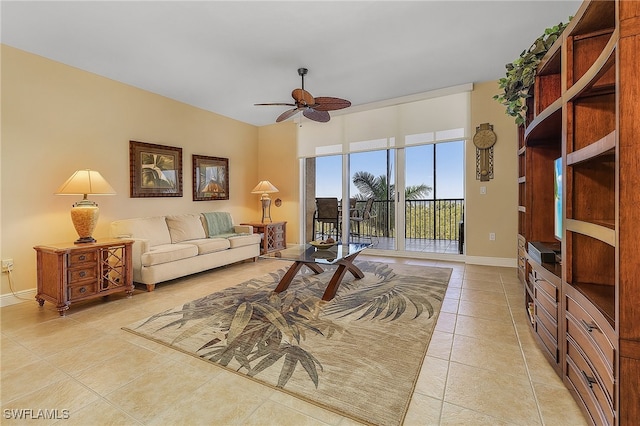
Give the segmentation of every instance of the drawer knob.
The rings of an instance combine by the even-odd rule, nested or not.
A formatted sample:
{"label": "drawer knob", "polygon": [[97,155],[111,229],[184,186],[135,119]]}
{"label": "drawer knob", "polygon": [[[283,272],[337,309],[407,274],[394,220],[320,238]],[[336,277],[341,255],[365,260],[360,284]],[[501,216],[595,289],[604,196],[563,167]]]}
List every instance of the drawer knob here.
{"label": "drawer knob", "polygon": [[85,277],[86,275],[86,271],[81,271],[79,274],[80,277]]}
{"label": "drawer knob", "polygon": [[595,329],[597,330],[599,329],[597,325],[592,323],[588,323],[583,319],[580,320],[582,325],[585,329],[587,331],[590,333]]}
{"label": "drawer knob", "polygon": [[81,255],[80,257],[79,255],[79,260],[82,261],[86,260],[86,255]]}
{"label": "drawer knob", "polygon": [[582,374],[590,389],[591,388],[592,390],[594,384],[596,383],[596,379],[595,378],[588,375],[583,371],[581,371]]}
{"label": "drawer knob", "polygon": [[78,290],[80,291],[78,292],[82,294],[86,292],[86,288],[84,287],[82,287]]}

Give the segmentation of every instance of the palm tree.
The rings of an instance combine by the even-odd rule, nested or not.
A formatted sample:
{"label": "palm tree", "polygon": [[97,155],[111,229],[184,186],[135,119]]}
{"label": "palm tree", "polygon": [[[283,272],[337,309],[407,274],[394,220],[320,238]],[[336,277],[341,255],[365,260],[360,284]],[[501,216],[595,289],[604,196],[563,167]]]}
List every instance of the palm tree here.
{"label": "palm tree", "polygon": [[[383,235],[388,236],[388,231],[394,221],[394,211],[385,203],[395,200],[395,184],[389,185],[385,175],[375,176],[369,172],[364,171],[360,171],[353,174],[353,183],[360,192],[353,197],[362,201],[370,198],[385,202],[382,211],[378,211],[379,219],[383,229]],[[424,198],[431,192],[432,188],[424,183],[419,185],[413,185],[405,187],[405,199],[412,200]]]}
{"label": "palm tree", "polygon": [[[359,200],[365,200],[369,198],[373,198],[377,200],[393,200],[395,195],[395,184],[388,185],[386,176],[381,174],[378,178],[369,172],[364,171],[360,171],[353,174],[353,183],[360,192],[354,196]],[[419,185],[413,185],[405,187],[405,199],[417,199],[426,197],[431,192],[432,188],[424,183]]]}

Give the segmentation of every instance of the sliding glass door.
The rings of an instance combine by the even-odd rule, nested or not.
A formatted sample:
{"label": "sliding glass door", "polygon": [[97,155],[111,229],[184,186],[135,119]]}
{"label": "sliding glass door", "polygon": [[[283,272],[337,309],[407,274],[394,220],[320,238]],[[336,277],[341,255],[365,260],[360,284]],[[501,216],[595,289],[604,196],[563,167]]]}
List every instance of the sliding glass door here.
{"label": "sliding glass door", "polygon": [[404,252],[417,252],[447,254],[459,254],[463,253],[462,238],[464,207],[464,140],[417,145],[404,148],[377,150],[340,155],[326,156],[307,159],[307,189],[312,191],[313,196],[307,198],[308,235],[313,239],[324,237],[327,232],[317,232],[327,228],[325,221],[317,219],[316,202],[317,198],[336,198],[339,206],[339,216],[329,228],[333,235],[338,235],[342,241],[361,242],[371,242],[374,249]]}
{"label": "sliding glass door", "polygon": [[404,199],[405,219],[403,247],[405,251],[450,254],[462,253],[461,233],[464,208],[464,141],[455,141],[413,146],[405,148]]}
{"label": "sliding glass door", "polygon": [[395,187],[395,150],[377,150],[372,151],[353,153],[349,155],[349,180],[350,198],[355,199],[355,211],[350,212],[353,218],[350,222],[352,241],[372,242],[378,248],[388,250],[395,250],[395,203],[394,199]]}

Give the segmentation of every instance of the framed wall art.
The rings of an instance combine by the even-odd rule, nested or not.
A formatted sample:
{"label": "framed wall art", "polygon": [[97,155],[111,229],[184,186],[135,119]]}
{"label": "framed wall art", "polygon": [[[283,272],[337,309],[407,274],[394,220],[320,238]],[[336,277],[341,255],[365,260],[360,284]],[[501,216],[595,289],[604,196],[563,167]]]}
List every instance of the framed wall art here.
{"label": "framed wall art", "polygon": [[226,158],[213,157],[200,155],[192,155],[193,167],[193,201],[223,200],[229,200],[229,160]]}
{"label": "framed wall art", "polygon": [[130,141],[130,198],[151,197],[182,197],[183,193],[182,172],[182,148],[134,141]]}

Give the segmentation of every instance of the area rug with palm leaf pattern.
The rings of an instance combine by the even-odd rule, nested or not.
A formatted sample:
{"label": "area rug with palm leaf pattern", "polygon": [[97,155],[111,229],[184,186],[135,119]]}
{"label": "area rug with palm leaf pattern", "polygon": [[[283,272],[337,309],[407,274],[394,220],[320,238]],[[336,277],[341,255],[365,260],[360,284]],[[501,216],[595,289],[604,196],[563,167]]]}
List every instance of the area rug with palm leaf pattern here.
{"label": "area rug with palm leaf pattern", "polygon": [[384,425],[398,425],[403,422],[431,337],[451,274],[452,269],[361,261],[357,263],[365,278],[357,279],[347,274],[334,299],[326,302],[320,299],[334,271],[330,266],[324,273],[316,275],[310,272],[299,273],[285,292],[272,293],[287,268],[253,279],[157,314],[128,326],[126,330],[211,362],[300,398],[361,422]]}

